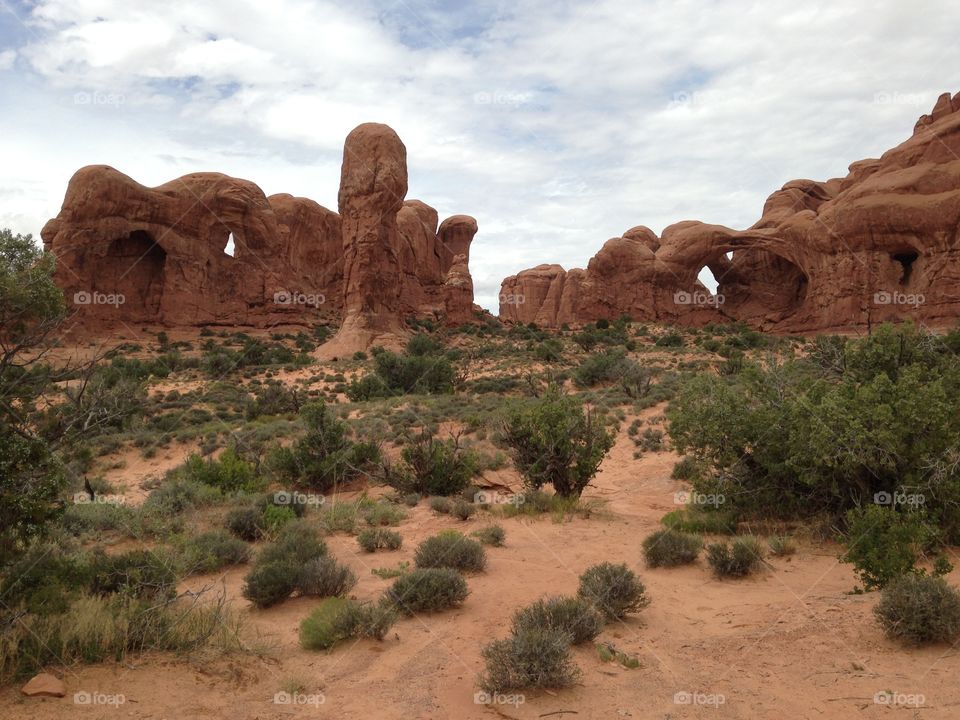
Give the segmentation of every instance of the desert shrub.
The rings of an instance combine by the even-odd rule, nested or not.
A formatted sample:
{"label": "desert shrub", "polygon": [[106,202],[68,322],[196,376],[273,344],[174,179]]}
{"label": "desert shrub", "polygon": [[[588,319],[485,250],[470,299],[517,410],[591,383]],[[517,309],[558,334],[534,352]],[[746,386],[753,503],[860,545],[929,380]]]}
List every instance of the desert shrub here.
{"label": "desert shrub", "polygon": [[695,458],[691,456],[684,456],[675,464],[671,472],[671,479],[689,481],[694,479],[697,475],[698,466]]}
{"label": "desert shrub", "polygon": [[893,500],[923,490],[923,505],[929,526],[937,528],[941,542],[960,538],[960,466],[955,461],[960,432],[960,416],[954,410],[960,402],[960,365],[926,332],[906,323],[896,326],[883,325],[867,337],[818,344],[821,352],[761,366],[747,362],[738,374],[718,379],[717,374],[696,376],[683,384],[668,411],[670,438],[676,449],[696,457],[703,476],[693,480],[695,491],[724,493],[727,504],[742,516],[770,518],[842,517],[845,513],[876,498]]}
{"label": "desert shrub", "polygon": [[135,598],[170,598],[176,595],[176,578],[173,561],[163,553],[146,550],[133,550],[125,553],[114,555],[97,554],[94,558],[92,564],[93,577],[91,587],[93,593],[101,595],[121,593]]}
{"label": "desert shrub", "polygon": [[387,397],[413,393],[432,394],[441,394],[454,392],[455,369],[449,359],[442,355],[415,355],[407,353],[402,354],[383,350],[374,355],[374,374],[365,376],[359,380],[355,379],[347,386],[346,393],[351,400],[356,402],[381,397]]}
{"label": "desert shrub", "polygon": [[881,598],[874,610],[877,619],[889,637],[917,644],[932,642],[954,642],[960,634],[960,593],[954,588],[947,584],[944,578],[913,573],[907,573],[890,581],[881,593]]}
{"label": "desert shrub", "polygon": [[418,356],[422,357],[440,354],[443,350],[442,344],[436,339],[425,333],[416,333],[409,339],[405,348],[406,353],[413,356]]}
{"label": "desert shrub", "polygon": [[606,619],[612,620],[621,618],[628,614],[637,612],[648,605],[650,601],[646,594],[645,586],[625,564],[614,564],[606,562],[588,568],[581,576],[577,597],[592,604]]}
{"label": "desert shrub", "polygon": [[268,505],[263,511],[261,515],[261,522],[263,527],[266,532],[271,533],[275,532],[297,517],[294,510],[288,507],[284,507],[273,505]]}
{"label": "desert shrub", "polygon": [[769,539],[768,544],[771,554],[778,557],[783,557],[793,555],[796,551],[796,546],[788,536],[774,536]]}
{"label": "desert shrub", "polygon": [[612,382],[620,376],[621,365],[625,362],[625,354],[622,349],[614,350],[609,349],[588,356],[581,361],[579,366],[574,370],[574,380],[580,387],[590,387],[602,382]]}
{"label": "desert shrub", "polygon": [[356,503],[348,502],[338,502],[324,507],[320,517],[321,525],[327,533],[341,532],[354,533],[357,523],[358,507]]}
{"label": "desert shrub", "polygon": [[482,528],[472,533],[481,543],[496,547],[504,546],[505,536],[505,531],[502,526],[494,524]]}
{"label": "desert shrub", "polygon": [[418,493],[406,493],[402,499],[404,504],[410,507],[414,507],[418,505],[422,496]]}
{"label": "desert shrub", "polygon": [[385,596],[398,610],[406,614],[442,610],[460,605],[466,598],[469,593],[466,582],[460,573],[449,567],[439,568],[420,568],[400,576],[386,592]]}
{"label": "desert shrub", "polygon": [[340,564],[330,556],[320,556],[308,561],[301,566],[297,580],[297,588],[302,595],[326,597],[335,597],[343,596],[353,588],[357,581],[356,575],[347,567]]}
{"label": "desert shrub", "polygon": [[245,411],[247,419],[255,419],[262,416],[291,414],[299,412],[303,400],[296,388],[289,388],[281,383],[274,381],[269,381],[265,386],[254,389],[254,399],[248,403]]}
{"label": "desert shrub", "polygon": [[96,502],[98,503],[83,503],[69,505],[65,510],[60,520],[62,527],[69,533],[73,535],[79,535],[85,532],[99,532],[130,529],[136,522],[134,509],[121,504]]}
{"label": "desert shrub", "polygon": [[927,536],[927,529],[916,514],[898,511],[890,506],[871,505],[849,511],[847,515],[848,529],[844,539],[847,550],[841,559],[852,564],[866,589],[881,588],[893,579],[912,570],[917,560],[917,545]]}
{"label": "desert shrub", "polygon": [[544,362],[557,362],[562,358],[563,348],[563,342],[557,338],[549,338],[534,346],[533,353],[535,359]]}
{"label": "desert shrub", "polygon": [[554,630],[569,634],[573,645],[593,640],[603,630],[604,618],[592,604],[581,598],[561,597],[553,597],[540,600],[533,604],[516,612],[513,617],[512,632],[516,634],[539,628]]}
{"label": "desert shrub", "polygon": [[450,514],[453,509],[453,501],[446,497],[431,497],[428,503],[431,510],[440,514]]}
{"label": "desert shrub", "polygon": [[429,433],[423,433],[410,439],[401,452],[403,462],[388,474],[387,482],[400,492],[442,496],[456,494],[467,486],[476,469],[477,460],[474,453],[463,450],[456,439],[446,440],[439,440]]}
{"label": "desert shrub", "polygon": [[649,567],[670,567],[691,563],[695,561],[703,545],[703,541],[700,536],[681,532],[667,528],[655,532],[644,539],[643,544],[644,557]]}
{"label": "desert shrub", "polygon": [[415,563],[418,568],[451,568],[463,571],[482,571],[486,564],[486,554],[481,544],[468,538],[456,531],[446,530],[421,542],[415,550]]}
{"label": "desert shrub", "polygon": [[205,573],[214,572],[225,567],[246,563],[250,558],[251,553],[250,548],[246,543],[222,530],[215,530],[195,536],[180,539],[178,550],[182,565],[188,573]]}
{"label": "desert shrub", "polygon": [[678,333],[674,332],[670,332],[658,337],[654,344],[658,347],[682,347],[684,343],[683,337]]}
{"label": "desert shrub", "polygon": [[298,485],[325,491],[343,483],[361,476],[379,460],[380,454],[378,445],[366,442],[354,442],[349,439],[347,425],[337,419],[332,411],[321,400],[304,405],[299,413],[306,430],[305,435],[294,442],[291,447],[276,447],[268,454],[267,466],[280,478]]}
{"label": "desert shrub", "polygon": [[28,548],[24,554],[5,568],[0,580],[0,596],[6,609],[40,615],[46,615],[64,612],[80,592],[88,589],[92,581],[92,568],[88,558],[72,549],[67,549],[51,541],[47,543],[37,543]]}
{"label": "desert shrub", "polygon": [[253,542],[260,539],[264,534],[263,512],[253,506],[232,509],[227,515],[225,522],[226,528],[234,535],[242,540]]}
{"label": "desert shrub", "polygon": [[578,399],[550,392],[541,399],[513,408],[503,426],[504,443],[511,448],[515,465],[529,487],[539,489],[546,484],[552,485],[556,494],[565,497],[578,497],[596,473],[603,458],[614,443],[614,436],[604,428],[602,422],[590,411],[584,411]]}
{"label": "desert shrub", "polygon": [[143,511],[165,516],[174,516],[193,508],[208,506],[220,501],[224,497],[218,488],[175,476],[169,478],[161,485],[150,492],[142,507]]}
{"label": "desert shrub", "polygon": [[302,647],[309,650],[329,649],[339,642],[352,637],[367,637],[381,640],[396,620],[396,612],[386,604],[362,604],[352,600],[338,597],[330,597],[325,600],[306,618],[302,622],[300,628],[300,642]]}
{"label": "desert shrub", "polygon": [[300,566],[292,562],[257,563],[247,576],[241,594],[259,608],[266,608],[276,604],[288,598],[296,589],[300,571]]}
{"label": "desert shrub", "polygon": [[695,508],[684,508],[667,513],[660,521],[667,527],[680,532],[699,534],[733,534],[736,530],[736,520],[729,512],[718,510],[710,510]]}
{"label": "desert shrub", "polygon": [[708,563],[718,577],[741,577],[751,574],[759,569],[763,563],[763,549],[759,539],[750,536],[736,538],[730,546],[726,542],[709,544],[706,549]]}
{"label": "desert shrub", "polygon": [[367,552],[374,552],[379,549],[395,550],[400,548],[402,544],[402,538],[399,533],[381,528],[368,528],[360,532],[357,537],[358,543],[363,550]]}
{"label": "desert shrub", "polygon": [[368,525],[373,526],[395,526],[406,517],[406,513],[402,507],[386,502],[381,501],[372,504],[362,510],[363,518]]}
{"label": "desert shrub", "polygon": [[475,514],[476,510],[475,505],[461,498],[457,498],[454,502],[451,514],[461,520],[467,520]]}
{"label": "desert shrub", "polygon": [[257,476],[253,466],[239,457],[233,448],[226,448],[217,459],[207,459],[195,454],[188,458],[181,471],[182,477],[187,480],[215,487],[226,494],[240,491],[252,492],[262,487],[262,480]]}
{"label": "desert shrub", "polygon": [[582,675],[570,657],[571,636],[567,633],[556,629],[528,628],[505,639],[495,641],[483,648],[482,652],[485,662],[485,671],[479,679],[479,685],[485,692],[493,694],[528,688],[564,688],[573,685]]}
{"label": "desert shrub", "polygon": [[281,529],[275,541],[261,550],[260,554],[257,559],[257,563],[268,563],[278,561],[291,561],[296,564],[301,565],[313,559],[328,554],[326,545],[319,535],[316,528],[304,520],[297,520],[289,523]]}

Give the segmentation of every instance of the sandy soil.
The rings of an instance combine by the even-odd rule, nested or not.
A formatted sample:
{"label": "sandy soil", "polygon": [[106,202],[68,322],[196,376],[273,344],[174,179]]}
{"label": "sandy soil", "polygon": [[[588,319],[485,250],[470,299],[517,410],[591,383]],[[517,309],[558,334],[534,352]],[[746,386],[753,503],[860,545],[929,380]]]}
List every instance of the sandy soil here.
{"label": "sandy soil", "polygon": [[[803,718],[960,717],[957,652],[945,646],[908,650],[886,640],[871,619],[877,596],[848,594],[855,584],[850,568],[837,562],[838,547],[803,544],[792,559],[771,559],[768,571],[742,581],[717,581],[702,562],[679,569],[647,570],[641,561],[640,542],[674,506],[674,493],[683,486],[668,478],[675,457],[666,452],[632,460],[633,445],[623,433],[586,497],[606,500],[606,511],[556,524],[549,518],[500,520],[507,531],[507,547],[490,549],[488,571],[467,578],[472,592],[462,609],[401,620],[383,642],[363,640],[320,654],[299,649],[297,626],[318,600],[294,599],[266,611],[250,610],[239,595],[244,569],[189,580],[185,588],[223,583],[268,652],[262,657],[244,655],[205,661],[154,655],[129,658],[126,663],[72,668],[62,672],[69,691],[65,699],[23,699],[15,687],[0,690],[0,719],[92,718],[271,720],[275,718],[386,718],[456,720],[467,718]],[[593,645],[575,647],[574,656],[583,673],[581,684],[567,691],[526,693],[521,704],[476,704],[474,680],[483,667],[479,649],[492,639],[506,636],[511,612],[546,594],[575,593],[579,572],[603,560],[627,563],[640,573],[654,602],[636,618],[608,626],[599,639],[640,658],[637,670],[601,662]],[[487,522],[481,515],[465,523],[435,516],[421,503],[399,527],[405,542],[402,551],[362,555],[352,537],[340,534],[328,539],[332,553],[358,573],[357,598],[374,599],[392,582],[373,576],[369,570],[411,560],[416,542],[446,526],[472,530]],[[273,698],[295,679],[307,688],[300,704],[276,704]],[[119,706],[75,704],[76,692],[125,697]],[[875,695],[893,692],[893,704],[876,704]]]}

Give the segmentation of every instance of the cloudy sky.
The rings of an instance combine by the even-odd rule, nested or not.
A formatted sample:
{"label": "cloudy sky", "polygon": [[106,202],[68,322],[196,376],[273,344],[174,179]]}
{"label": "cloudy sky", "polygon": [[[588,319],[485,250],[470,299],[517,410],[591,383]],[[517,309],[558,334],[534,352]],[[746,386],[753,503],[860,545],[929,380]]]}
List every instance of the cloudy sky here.
{"label": "cloudy sky", "polygon": [[842,177],[851,161],[878,155],[909,136],[917,117],[930,110],[939,92],[960,90],[960,5],[953,0],[757,0],[605,0],[574,2],[559,0],[341,0],[222,0],[0,0],[0,225],[35,234],[59,209],[68,179],[82,165],[106,163],[150,186],[190,172],[213,170],[253,180],[268,193],[303,194],[335,210],[343,138],[359,122],[376,121],[390,124],[407,144],[411,198],[421,198],[445,215],[463,212],[477,217],[480,228],[472,249],[471,266],[480,303],[494,309],[501,278],[544,261],[582,267],[605,241],[640,223],[656,230],[688,218],[743,228],[756,221],[766,196],[790,179]]}

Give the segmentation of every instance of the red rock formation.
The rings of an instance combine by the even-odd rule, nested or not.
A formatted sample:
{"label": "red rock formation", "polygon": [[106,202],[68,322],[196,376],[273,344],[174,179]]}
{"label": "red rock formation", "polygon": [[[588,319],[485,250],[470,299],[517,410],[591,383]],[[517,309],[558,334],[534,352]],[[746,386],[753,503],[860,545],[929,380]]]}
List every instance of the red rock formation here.
{"label": "red rock formation", "polygon": [[[344,319],[340,336],[361,347],[378,335],[403,332],[405,318],[426,314],[437,320],[460,323],[472,317],[472,283],[464,261],[478,224],[467,216],[452,216],[438,228],[438,212],[418,200],[403,201],[406,190],[406,150],[397,135],[385,125],[365,124],[352,131],[345,145],[339,201],[342,216],[307,199],[280,193],[267,198],[254,183],[215,173],[193,173],[156,188],[145,187],[108,166],[81,168],[70,181],[61,211],[41,232],[46,248],[57,256],[56,279],[78,311],[77,320],[94,333],[126,324],[180,326],[215,324],[266,326],[279,323],[311,324],[319,320]],[[232,236],[236,248],[232,257],[223,252]]]}
{"label": "red rock formation", "polygon": [[[960,317],[960,96],[941,95],[932,113],[919,119],[912,137],[879,158],[852,163],[847,176],[823,182],[796,179],[768,198],[759,222],[744,231],[689,221],[666,227],[660,239],[643,226],[607,242],[584,271],[542,265],[506,279],[501,290],[501,315],[505,319],[551,326],[629,315],[636,319],[699,324],[711,321],[738,320],[762,329],[786,332],[828,330],[907,318],[937,325]],[[716,296],[706,293],[696,278],[702,267],[709,267],[719,282]],[[504,302],[519,295],[525,299],[520,303]]]}

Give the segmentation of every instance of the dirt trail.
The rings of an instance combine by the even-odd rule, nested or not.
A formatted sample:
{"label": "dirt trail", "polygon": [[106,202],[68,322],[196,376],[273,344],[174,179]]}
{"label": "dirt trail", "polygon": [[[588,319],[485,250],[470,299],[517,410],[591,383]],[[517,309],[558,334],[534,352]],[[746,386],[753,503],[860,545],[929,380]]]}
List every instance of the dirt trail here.
{"label": "dirt trail", "polygon": [[[715,581],[703,561],[679,569],[647,570],[641,560],[640,543],[674,505],[674,493],[683,486],[669,478],[675,455],[646,453],[640,461],[632,459],[633,444],[623,432],[586,497],[606,500],[605,512],[556,524],[549,518],[500,520],[507,532],[507,547],[489,550],[488,571],[468,578],[471,594],[462,609],[401,620],[382,643],[365,640],[341,646],[329,654],[306,652],[298,647],[297,626],[318,601],[297,598],[265,611],[248,610],[250,624],[272,648],[271,658],[239,657],[192,663],[154,655],[127,662],[67,670],[68,697],[60,700],[23,700],[14,687],[0,691],[0,719],[90,718],[271,720],[281,718],[389,718],[448,720],[507,717],[524,720],[562,711],[577,712],[551,718],[872,718],[891,717],[954,718],[960,716],[959,660],[948,646],[906,650],[884,638],[871,618],[877,594],[851,595],[855,580],[849,566],[837,564],[838,547],[803,544],[791,559],[771,559],[769,571],[741,581]],[[629,563],[646,583],[653,602],[639,617],[608,626],[599,639],[639,658],[642,666],[631,670],[600,661],[593,644],[573,649],[583,675],[581,684],[568,691],[526,693],[523,704],[476,705],[474,680],[482,668],[480,649],[487,641],[506,636],[511,612],[546,594],[575,593],[578,575],[590,565],[606,560]],[[411,560],[416,543],[445,526],[471,531],[487,522],[482,514],[465,523],[432,514],[423,503],[401,524],[402,551],[363,555],[351,536],[337,535],[328,540],[333,555],[353,568],[360,580],[353,594],[362,599],[376,598],[392,582],[374,577],[369,570]],[[126,702],[119,707],[74,705],[72,695],[81,692],[125,695]],[[305,683],[307,704],[274,704],[274,695],[295,678]],[[237,606],[247,608],[239,593],[244,569],[235,569],[222,577]],[[894,692],[894,707],[874,702],[876,693]],[[218,576],[190,579],[190,588],[220,580]],[[910,706],[923,695],[923,706]]]}

